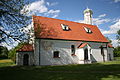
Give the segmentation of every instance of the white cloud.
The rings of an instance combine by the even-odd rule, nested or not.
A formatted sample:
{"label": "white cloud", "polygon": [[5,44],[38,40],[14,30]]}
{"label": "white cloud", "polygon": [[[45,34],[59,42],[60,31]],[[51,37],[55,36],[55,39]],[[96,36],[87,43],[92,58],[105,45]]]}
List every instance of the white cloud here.
{"label": "white cloud", "polygon": [[29,5],[28,10],[33,13],[40,12],[38,13],[43,13],[48,11],[48,9],[45,5],[45,1],[43,0],[39,0],[41,1],[36,1],[28,5],[28,7]]}
{"label": "white cloud", "polygon": [[[51,9],[49,10],[49,7],[48,6],[53,6],[53,5],[57,5],[58,3],[57,2],[49,3],[49,2],[45,2],[45,0],[39,0],[39,1],[35,1],[35,2],[30,3],[30,4],[25,6],[24,9],[21,12],[25,9],[25,10],[28,10],[28,14],[27,15],[31,16],[32,15],[34,14],[35,15],[47,16],[48,17],[49,16],[49,17],[54,17],[54,18],[57,17],[59,14],[60,13],[60,10],[53,10],[53,9]],[[47,5],[49,5],[47,6]]]}
{"label": "white cloud", "polygon": [[84,20],[78,20],[76,21],[73,22],[84,23]]}
{"label": "white cloud", "polygon": [[102,30],[102,33],[105,34],[113,34],[117,33],[117,32],[120,28],[120,19],[117,21],[115,21],[117,22],[109,27],[111,29],[107,30]]}
{"label": "white cloud", "polygon": [[47,2],[45,3],[49,6],[54,6],[58,4],[58,2],[52,2],[54,3]]}
{"label": "white cloud", "polygon": [[45,3],[49,6],[51,4],[48,2]]}
{"label": "white cloud", "polygon": [[58,17],[58,16],[60,12],[60,10],[54,10],[53,9],[49,10],[46,14],[45,12],[45,16],[52,16],[52,18],[54,18]]}
{"label": "white cloud", "polygon": [[52,18],[54,18],[58,17],[57,13],[56,15],[53,15]]}
{"label": "white cloud", "polygon": [[119,45],[120,47],[120,44],[118,44],[118,40],[111,39],[112,41],[113,46],[116,47]]}
{"label": "white cloud", "polygon": [[100,15],[96,18],[93,18],[93,23],[94,25],[98,25],[109,22],[110,20],[111,22],[111,19],[103,18],[107,15],[106,14],[102,14]]}
{"label": "white cloud", "polygon": [[48,14],[52,14],[59,13],[61,11],[59,10],[50,10],[49,9]]}
{"label": "white cloud", "polygon": [[111,19],[107,19],[97,18],[93,18],[93,23],[94,25],[98,25],[109,22],[110,20]]}
{"label": "white cloud", "polygon": [[120,2],[120,0],[114,0],[115,3]]}
{"label": "white cloud", "polygon": [[105,15],[107,14],[102,14],[97,17],[101,18],[107,16]]}
{"label": "white cloud", "polygon": [[[102,14],[100,15],[96,18],[92,18],[93,25],[98,25],[106,23],[111,21],[111,19],[109,19],[103,18],[107,15],[106,14]],[[74,22],[84,23],[84,20],[78,20]]]}

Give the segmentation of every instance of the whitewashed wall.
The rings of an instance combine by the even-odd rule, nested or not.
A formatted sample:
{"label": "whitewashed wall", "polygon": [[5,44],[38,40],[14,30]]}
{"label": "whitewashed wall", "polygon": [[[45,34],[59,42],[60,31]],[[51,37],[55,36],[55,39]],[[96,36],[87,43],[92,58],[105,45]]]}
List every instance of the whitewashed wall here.
{"label": "whitewashed wall", "polygon": [[79,59],[79,64],[85,64],[86,62],[84,60],[84,51],[87,47],[88,51],[88,59],[87,63],[91,63],[91,59],[90,56],[91,52],[90,51],[91,47],[88,45],[84,46],[86,47],[81,48],[77,48],[77,52],[78,54],[77,55]]}
{"label": "whitewashed wall", "polygon": [[[72,56],[70,55],[72,54],[71,49],[71,45],[76,45],[77,48],[77,46],[80,42],[69,41],[65,41],[51,40],[41,40],[41,46],[40,47],[41,51],[40,55],[41,54],[40,60],[40,64],[43,65],[58,65],[73,64],[79,64],[79,60],[78,56]],[[60,53],[60,58],[53,58],[53,52],[55,51],[59,51],[60,52],[59,55]],[[76,51],[76,55],[78,54]]]}
{"label": "whitewashed wall", "polygon": [[29,65],[34,65],[34,63],[33,52],[17,52],[16,55],[16,65],[23,65],[23,58],[25,54],[28,54],[29,56]]}
{"label": "whitewashed wall", "polygon": [[111,57],[111,60],[114,60],[113,49],[114,48],[108,48],[109,59],[109,61]]}
{"label": "whitewashed wall", "polygon": [[[102,62],[103,60],[103,56],[101,54],[101,48],[100,50],[101,45],[104,47],[106,47],[106,43],[102,43],[92,42],[87,42],[90,44],[91,48],[91,52],[93,60],[91,61],[96,62]],[[104,48],[105,61],[108,61],[108,55],[107,48]]]}
{"label": "whitewashed wall", "polygon": [[[102,45],[106,45],[106,43],[89,42],[86,42],[90,44],[90,46],[88,45],[83,48],[77,48],[81,42],[79,41],[73,41],[57,40],[51,40],[43,39],[39,40],[41,39],[36,39],[35,42],[35,57],[36,65],[57,65],[72,64],[83,64],[84,62],[84,51],[85,47],[88,47],[89,59],[92,62],[102,62],[103,60],[103,56],[101,54],[101,49],[99,47]],[[71,56],[72,52],[71,51],[71,45],[75,45],[76,47],[76,56]],[[60,53],[60,58],[53,58],[53,52],[55,51],[59,51]],[[105,61],[108,61],[107,49],[104,49],[105,59]],[[40,47],[39,45],[40,43]],[[91,52],[90,50],[91,48]],[[92,54],[92,58],[91,56]]]}
{"label": "whitewashed wall", "polygon": [[39,61],[40,57],[40,39],[35,39],[35,43],[34,48],[35,46],[34,55],[35,65],[40,65]]}

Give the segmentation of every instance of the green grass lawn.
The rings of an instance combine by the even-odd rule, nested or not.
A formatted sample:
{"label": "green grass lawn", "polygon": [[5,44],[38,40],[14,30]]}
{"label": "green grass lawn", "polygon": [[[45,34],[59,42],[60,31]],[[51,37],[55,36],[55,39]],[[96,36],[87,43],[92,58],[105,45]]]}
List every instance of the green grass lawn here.
{"label": "green grass lawn", "polygon": [[0,61],[0,67],[12,66],[15,65],[12,60],[8,59],[3,59],[1,60]]}
{"label": "green grass lawn", "polygon": [[116,61],[107,62],[103,63],[88,64],[72,65],[56,66],[25,66],[27,67],[23,66],[15,66],[15,64],[11,61],[8,60],[8,62],[6,61],[0,61],[0,80],[120,80],[120,61],[117,57]]}

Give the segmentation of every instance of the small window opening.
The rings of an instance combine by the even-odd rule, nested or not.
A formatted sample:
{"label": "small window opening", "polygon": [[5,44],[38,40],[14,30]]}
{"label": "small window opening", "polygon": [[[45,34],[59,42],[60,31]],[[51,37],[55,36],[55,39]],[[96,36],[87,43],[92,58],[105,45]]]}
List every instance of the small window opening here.
{"label": "small window opening", "polygon": [[61,25],[63,30],[65,31],[69,31],[70,29],[68,25],[62,24]]}
{"label": "small window opening", "polygon": [[71,49],[72,55],[75,55],[75,45],[71,45]]}
{"label": "small window opening", "polygon": [[85,31],[88,33],[92,33],[91,29],[86,27],[84,27]]}
{"label": "small window opening", "polygon": [[59,51],[54,51],[53,54],[53,58],[59,58],[60,56]]}

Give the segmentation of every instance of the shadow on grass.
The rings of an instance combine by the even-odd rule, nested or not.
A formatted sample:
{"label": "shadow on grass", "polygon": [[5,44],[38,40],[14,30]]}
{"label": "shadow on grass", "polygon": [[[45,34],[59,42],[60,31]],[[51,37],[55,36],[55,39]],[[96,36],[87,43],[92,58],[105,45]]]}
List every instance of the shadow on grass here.
{"label": "shadow on grass", "polygon": [[0,55],[0,60],[8,59],[8,57],[4,56],[1,57]]}
{"label": "shadow on grass", "polygon": [[96,63],[98,64],[92,64],[76,65],[72,65],[56,66],[17,66],[5,67],[1,67],[0,70],[0,80],[120,80],[120,64],[111,64],[107,65],[101,64]]}

